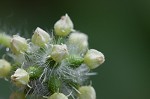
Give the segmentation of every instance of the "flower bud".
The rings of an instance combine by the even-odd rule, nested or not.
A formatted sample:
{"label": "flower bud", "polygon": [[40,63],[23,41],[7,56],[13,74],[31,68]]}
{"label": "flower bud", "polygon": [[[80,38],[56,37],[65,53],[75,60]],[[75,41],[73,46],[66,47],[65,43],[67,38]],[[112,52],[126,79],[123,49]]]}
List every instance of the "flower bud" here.
{"label": "flower bud", "polygon": [[51,95],[48,99],[67,99],[69,98],[62,93],[55,93]]}
{"label": "flower bud", "polygon": [[64,44],[60,45],[54,45],[52,51],[51,56],[54,61],[59,62],[67,57],[68,53],[67,46]]}
{"label": "flower bud", "polygon": [[33,36],[32,37],[32,42],[36,45],[40,47],[46,46],[44,45],[47,44],[50,40],[50,35],[45,31],[38,27],[37,27],[35,31],[34,32]]}
{"label": "flower bud", "polygon": [[40,77],[43,71],[43,68],[36,66],[29,66],[27,69],[28,74],[29,72],[30,79],[36,79]]}
{"label": "flower bud", "polygon": [[88,50],[88,51],[84,57],[84,63],[91,69],[97,68],[98,66],[102,64],[105,60],[104,55],[100,52],[94,49],[92,49]]}
{"label": "flower bud", "polygon": [[96,99],[96,93],[93,87],[91,86],[83,86],[79,88],[79,93],[80,91],[79,98],[80,99]]}
{"label": "flower bud", "polygon": [[73,23],[68,15],[66,13],[66,15],[61,17],[61,19],[56,22],[54,26],[54,30],[56,34],[56,35],[61,36],[66,36],[72,31],[74,26],[73,27]]}
{"label": "flower bud", "polygon": [[2,77],[6,77],[9,73],[11,71],[11,67],[10,63],[3,59],[0,59],[0,79]]}
{"label": "flower bud", "polygon": [[70,45],[75,45],[78,50],[86,50],[88,47],[88,36],[86,34],[77,32],[73,32],[75,33],[71,33],[68,40]]}
{"label": "flower bud", "polygon": [[55,76],[51,76],[48,81],[48,88],[50,92],[50,93],[54,94],[52,93],[59,92],[57,91],[61,88],[61,84],[62,84],[59,78]]}
{"label": "flower bud", "polygon": [[68,62],[70,63],[70,67],[75,68],[79,67],[83,62],[85,60],[81,57],[76,55],[69,55],[67,58]]}
{"label": "flower bud", "polygon": [[11,76],[11,80],[17,85],[15,86],[27,85],[29,81],[29,74],[23,69],[20,68],[16,70],[14,74],[14,75]]}
{"label": "flower bud", "polygon": [[11,37],[8,35],[4,33],[0,33],[0,44],[6,47],[10,47],[10,44],[12,37]]}
{"label": "flower bud", "polygon": [[11,42],[11,49],[14,54],[18,54],[22,52],[25,52],[26,51],[28,47],[26,39],[17,35],[14,35]]}

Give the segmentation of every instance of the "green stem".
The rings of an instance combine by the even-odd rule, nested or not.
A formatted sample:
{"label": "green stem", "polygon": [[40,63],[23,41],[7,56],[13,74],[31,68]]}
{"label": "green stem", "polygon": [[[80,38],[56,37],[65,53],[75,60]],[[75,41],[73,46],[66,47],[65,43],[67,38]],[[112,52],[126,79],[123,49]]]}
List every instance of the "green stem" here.
{"label": "green stem", "polygon": [[0,33],[0,45],[2,45],[6,47],[10,47],[11,37],[3,33]]}

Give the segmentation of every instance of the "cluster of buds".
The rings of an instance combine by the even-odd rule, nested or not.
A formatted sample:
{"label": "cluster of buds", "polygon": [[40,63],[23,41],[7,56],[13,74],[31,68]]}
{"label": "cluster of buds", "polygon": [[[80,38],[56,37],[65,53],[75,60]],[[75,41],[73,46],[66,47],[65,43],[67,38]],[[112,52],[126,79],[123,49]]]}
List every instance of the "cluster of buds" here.
{"label": "cluster of buds", "polygon": [[[51,36],[48,32],[38,27],[37,27],[32,36],[31,41],[29,38],[28,40],[15,34],[12,38],[10,37],[9,43],[11,51],[10,50],[11,55],[9,54],[13,60],[12,64],[13,63],[11,67],[10,63],[3,59],[0,60],[0,77],[4,78],[10,76],[10,80],[19,88],[21,87],[22,92],[27,96],[30,95],[38,97],[46,97],[49,99],[67,99],[71,97],[74,99],[96,99],[96,93],[89,80],[89,77],[94,74],[90,71],[100,66],[105,60],[104,56],[101,52],[94,49],[89,49],[88,42],[88,36],[75,30],[73,23],[69,16],[67,14],[61,17],[61,19],[56,22],[54,26],[54,31]],[[16,94],[11,96],[12,97],[16,97]]]}

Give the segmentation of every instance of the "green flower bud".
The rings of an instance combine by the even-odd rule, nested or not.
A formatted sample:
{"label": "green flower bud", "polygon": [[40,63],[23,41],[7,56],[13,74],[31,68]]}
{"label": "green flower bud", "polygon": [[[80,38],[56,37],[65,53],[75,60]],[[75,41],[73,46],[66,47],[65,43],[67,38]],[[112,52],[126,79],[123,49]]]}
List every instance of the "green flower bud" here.
{"label": "green flower bud", "polygon": [[70,63],[70,67],[75,68],[79,67],[83,62],[85,60],[81,57],[76,55],[69,55],[67,58],[68,62]]}
{"label": "green flower bud", "polygon": [[61,86],[61,82],[59,78],[58,80],[58,77],[53,76],[49,78],[48,83],[48,88],[50,92],[50,93],[54,94],[52,93],[58,92],[58,90],[59,90]]}
{"label": "green flower bud", "polygon": [[35,79],[39,78],[43,71],[44,70],[40,67],[36,66],[30,66],[27,70],[28,74],[29,72],[30,79]]}
{"label": "green flower bud", "polygon": [[88,50],[88,51],[84,57],[84,62],[90,69],[94,69],[98,67],[100,65],[105,61],[105,59],[104,55],[100,52],[94,49],[92,49]]}
{"label": "green flower bud", "polygon": [[59,62],[67,57],[68,53],[67,46],[64,44],[60,45],[54,45],[52,51],[51,56],[54,61]]}
{"label": "green flower bud", "polygon": [[28,46],[26,39],[21,37],[17,35],[14,35],[11,42],[11,49],[14,54],[20,54],[21,52],[25,52],[27,50]]}
{"label": "green flower bud", "polygon": [[75,33],[71,33],[68,40],[70,45],[77,45],[75,46],[79,49],[77,50],[86,50],[88,47],[88,36],[86,34],[77,32],[73,32]]}
{"label": "green flower bud", "polygon": [[[62,93],[55,93],[51,95],[48,99],[67,99],[69,98]],[[86,98],[85,97],[85,99],[86,99]]]}
{"label": "green flower bud", "polygon": [[83,86],[79,88],[79,93],[80,91],[79,98],[80,99],[96,99],[96,93],[93,87],[91,86]]}
{"label": "green flower bud", "polygon": [[27,85],[29,81],[29,74],[23,69],[19,68],[19,70],[18,68],[12,76],[11,77],[12,82],[13,81],[16,86],[18,86]]}
{"label": "green flower bud", "polygon": [[32,37],[32,42],[36,45],[40,47],[46,46],[44,45],[47,44],[50,40],[51,39],[49,34],[45,31],[38,27],[37,27]]}
{"label": "green flower bud", "polygon": [[3,59],[0,59],[0,79],[2,77],[6,77],[10,72],[11,71],[11,67],[10,63]]}
{"label": "green flower bud", "polygon": [[54,30],[56,34],[56,35],[61,36],[66,36],[73,30],[73,26],[74,27],[72,22],[69,16],[66,14],[66,15],[61,17],[61,19],[56,22],[54,26]]}
{"label": "green flower bud", "polygon": [[10,47],[10,43],[12,38],[8,35],[7,35],[4,33],[0,33],[0,44],[4,45],[2,46]]}

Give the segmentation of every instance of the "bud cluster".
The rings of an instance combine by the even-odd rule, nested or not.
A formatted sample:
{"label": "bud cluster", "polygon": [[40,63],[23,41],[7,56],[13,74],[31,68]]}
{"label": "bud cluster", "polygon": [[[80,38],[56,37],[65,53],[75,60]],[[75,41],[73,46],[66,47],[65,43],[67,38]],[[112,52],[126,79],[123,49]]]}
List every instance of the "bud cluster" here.
{"label": "bud cluster", "polygon": [[[96,93],[90,82],[89,77],[95,74],[90,71],[100,66],[105,60],[104,55],[99,51],[95,49],[89,49],[88,45],[88,37],[86,34],[76,31],[74,28],[73,22],[67,14],[61,17],[61,19],[57,21],[54,25],[54,30],[51,34],[41,28],[37,27],[34,32],[31,39],[26,39],[20,36],[16,35],[13,36],[10,41],[11,57],[13,60],[12,64],[3,59],[0,60],[0,77],[7,78],[11,80],[11,82],[21,89],[25,96],[32,96],[41,99],[41,97],[46,97],[49,99],[68,99],[71,97],[74,99],[96,99]],[[11,97],[15,97],[16,94],[12,94]]]}

